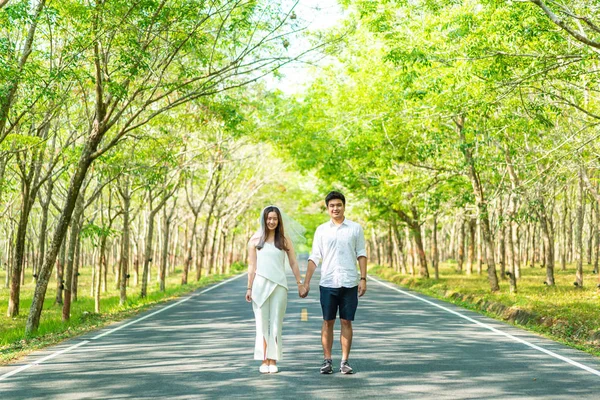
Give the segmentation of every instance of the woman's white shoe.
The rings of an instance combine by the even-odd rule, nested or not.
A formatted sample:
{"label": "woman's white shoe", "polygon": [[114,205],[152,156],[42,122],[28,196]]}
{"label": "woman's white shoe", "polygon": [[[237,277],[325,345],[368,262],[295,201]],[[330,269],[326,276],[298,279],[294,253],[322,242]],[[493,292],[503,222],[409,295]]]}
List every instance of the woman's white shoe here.
{"label": "woman's white shoe", "polygon": [[269,373],[270,371],[269,365],[265,364],[262,364],[259,369],[260,373],[265,374]]}
{"label": "woman's white shoe", "polygon": [[278,372],[278,368],[277,365],[269,365],[268,367],[269,373],[276,373]]}

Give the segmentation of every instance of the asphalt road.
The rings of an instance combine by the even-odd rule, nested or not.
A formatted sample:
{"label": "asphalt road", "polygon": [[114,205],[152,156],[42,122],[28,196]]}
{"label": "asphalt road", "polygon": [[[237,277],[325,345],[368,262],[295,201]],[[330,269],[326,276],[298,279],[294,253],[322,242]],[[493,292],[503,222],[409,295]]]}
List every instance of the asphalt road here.
{"label": "asphalt road", "polygon": [[[300,299],[291,290],[284,327],[284,359],[279,362],[280,374],[262,375],[258,372],[259,361],[253,361],[254,325],[251,306],[244,300],[246,279],[243,275],[122,322],[33,354],[15,365],[0,367],[0,399],[58,399],[185,398],[202,399],[225,398],[298,399],[384,398],[405,399],[505,399],[509,398],[578,399],[600,399],[600,360],[594,357],[508,325],[446,303],[402,290],[393,285],[369,279],[367,293],[360,301],[354,328],[354,341],[351,360],[356,375],[320,375],[318,371],[322,360],[320,341],[321,318],[318,297],[318,276],[314,277],[308,299]],[[334,345],[334,366],[340,362],[339,324],[336,324],[336,337]],[[301,317],[303,308],[309,317],[305,322]]]}

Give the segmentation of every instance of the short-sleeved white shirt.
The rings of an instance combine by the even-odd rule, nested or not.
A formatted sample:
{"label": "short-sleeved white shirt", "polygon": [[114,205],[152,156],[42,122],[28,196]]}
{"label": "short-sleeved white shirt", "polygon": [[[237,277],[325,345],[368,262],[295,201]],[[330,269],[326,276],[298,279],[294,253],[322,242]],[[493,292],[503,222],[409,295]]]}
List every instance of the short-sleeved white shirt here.
{"label": "short-sleeved white shirt", "polygon": [[365,241],[363,228],[359,224],[345,218],[341,225],[337,226],[333,221],[326,222],[318,227],[315,233],[312,247],[312,251],[309,258],[318,266],[322,260],[320,286],[332,288],[349,287],[357,286],[359,277],[357,267],[357,259],[362,256],[366,257]]}

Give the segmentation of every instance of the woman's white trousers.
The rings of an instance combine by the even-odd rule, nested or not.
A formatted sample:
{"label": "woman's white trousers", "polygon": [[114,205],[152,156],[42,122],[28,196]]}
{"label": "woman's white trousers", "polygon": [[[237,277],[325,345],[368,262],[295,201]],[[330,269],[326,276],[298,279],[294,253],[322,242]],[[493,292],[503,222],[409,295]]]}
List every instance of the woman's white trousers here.
{"label": "woman's white trousers", "polygon": [[[288,293],[287,289],[277,284],[269,296],[260,307],[256,302],[252,302],[256,323],[256,337],[254,357],[255,360],[267,360],[265,359],[280,360],[282,357],[282,325],[287,305],[287,299]],[[263,344],[266,342],[266,350]]]}

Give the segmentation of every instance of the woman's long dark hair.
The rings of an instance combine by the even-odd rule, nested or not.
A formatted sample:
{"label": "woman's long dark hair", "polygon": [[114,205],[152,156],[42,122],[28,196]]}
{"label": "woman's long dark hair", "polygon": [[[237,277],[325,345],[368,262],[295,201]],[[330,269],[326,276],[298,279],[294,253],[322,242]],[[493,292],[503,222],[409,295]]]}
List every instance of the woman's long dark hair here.
{"label": "woman's long dark hair", "polygon": [[274,244],[278,249],[282,250],[287,251],[285,244],[285,235],[282,217],[280,210],[274,206],[270,206],[265,209],[263,215],[264,232],[258,243],[256,247],[259,251],[262,249],[267,238],[268,232],[267,221],[269,213],[274,212],[277,214],[278,219],[278,223],[275,229],[275,235]]}

